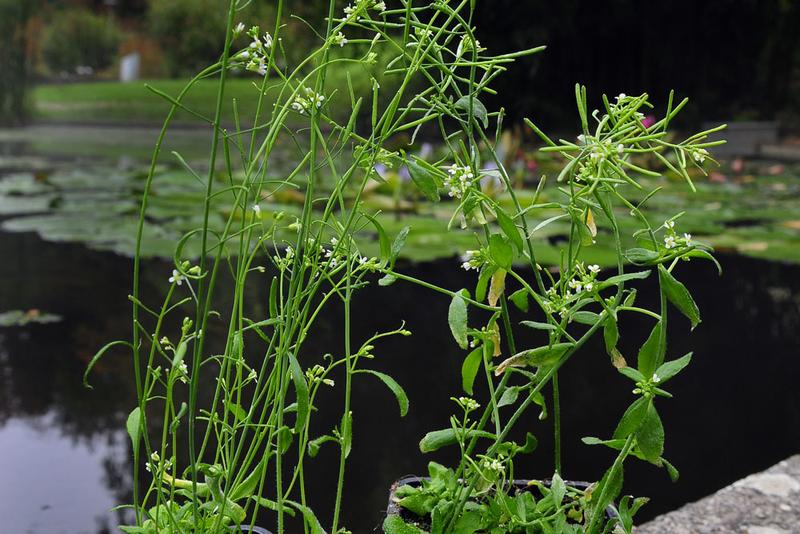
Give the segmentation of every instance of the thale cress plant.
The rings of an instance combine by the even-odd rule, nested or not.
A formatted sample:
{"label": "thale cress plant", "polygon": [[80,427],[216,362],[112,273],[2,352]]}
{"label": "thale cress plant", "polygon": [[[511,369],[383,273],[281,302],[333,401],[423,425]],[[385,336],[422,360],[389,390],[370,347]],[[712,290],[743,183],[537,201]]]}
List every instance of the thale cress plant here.
{"label": "thale cress plant", "polygon": [[[353,339],[352,306],[354,293],[369,284],[415,283],[451,297],[448,326],[466,354],[461,371],[465,397],[455,397],[451,427],[428,433],[419,444],[425,452],[458,445],[462,460],[452,469],[431,463],[429,481],[396,489],[397,504],[419,519],[390,514],[383,525],[386,532],[550,532],[627,530],[642,500],[619,499],[612,517],[605,513],[621,492],[623,462],[633,456],[678,473],[662,456],[664,433],[654,400],[670,395],[662,386],[688,364],[691,356],[666,358],[666,332],[669,303],[696,325],[700,315],[687,289],[675,278],[682,259],[713,259],[707,246],[677,232],[681,214],[655,224],[646,217],[645,204],[657,189],[634,204],[624,187],[640,188],[636,176],[659,174],[636,164],[646,157],[690,181],[687,169],[710,159],[706,131],[676,143],[668,134],[669,123],[686,102],[669,103],[661,121],[645,124],[648,95],[603,98],[602,109],[588,113],[585,88],[575,88],[582,131],[575,141],[553,141],[527,122],[566,163],[556,181],[557,200],[540,201],[544,178],[532,203],[521,204],[495,147],[502,130],[504,111],[489,112],[481,100],[508,64],[543,47],[492,56],[475,38],[474,1],[392,2],[356,0],[341,10],[330,0],[323,29],[315,29],[318,43],[301,62],[291,64],[282,35],[287,18],[283,0],[277,0],[271,32],[238,23],[249,1],[230,1],[226,39],[220,59],[196,75],[177,96],[158,93],[171,102],[144,185],[134,262],[131,339],[112,342],[97,352],[86,373],[111,349],[127,348],[132,358],[138,401],[126,420],[134,458],[132,524],[120,528],[127,533],[231,532],[264,524],[276,532],[347,533],[340,507],[358,411],[351,401],[353,380],[382,382],[396,396],[402,416],[409,410],[406,393],[390,375],[369,368],[383,337],[410,334],[402,325],[363,339]],[[632,381],[635,398],[609,439],[584,438],[588,444],[611,447],[618,455],[602,480],[588,487],[571,487],[560,478],[558,370],[594,335],[602,334],[613,365]],[[410,228],[390,237],[362,200],[370,183],[381,180],[380,166],[407,167],[412,181],[430,202],[440,201],[443,192],[454,208],[451,224],[476,229],[476,248],[465,255],[463,267],[477,272],[475,289],[453,291],[401,273],[394,266]],[[205,171],[173,152],[174,161],[207,187],[196,228],[176,240],[173,271],[160,301],[142,302],[142,242],[148,230],[148,202],[168,129],[178,109],[209,121],[211,138]],[[557,443],[553,479],[521,490],[514,483],[514,457],[534,451],[536,440],[531,432],[524,444],[508,440],[509,432],[528,409],[543,409],[551,401]],[[329,518],[320,517],[309,507],[307,473],[321,446],[338,448],[337,480]],[[337,300],[343,308],[343,345],[323,356],[303,351],[319,317]],[[619,315],[641,313],[652,319],[653,329],[639,352],[636,367],[628,366],[617,349]],[[540,229],[557,220],[569,221],[569,242],[554,270],[537,263],[534,242]],[[226,102],[225,85],[233,71],[257,73],[255,115],[241,118],[236,102]],[[639,308],[625,283],[657,272],[662,304],[656,311]],[[414,143],[420,133],[439,136],[445,155],[434,163],[407,154],[395,141],[402,134]],[[213,118],[187,107],[184,100],[195,84],[211,77],[219,81]],[[618,262],[612,274],[582,261],[582,252],[600,239],[612,239]],[[522,325],[542,332],[541,346],[516,347],[509,312],[512,305],[531,315]],[[318,434],[312,423],[330,389],[340,387],[339,424]],[[273,195],[289,190],[299,191],[305,201],[297,212],[269,210]],[[638,248],[624,249],[618,225],[619,216],[633,216],[640,224]],[[276,171],[276,146],[283,142],[297,146],[297,159],[289,171]],[[366,230],[378,235],[380,256],[362,254],[357,237]],[[480,185],[488,181],[506,189],[513,208],[505,208]],[[476,380],[485,381],[490,395],[481,402],[471,397]],[[331,78],[344,72],[346,84],[332,89]],[[219,350],[206,336],[222,330]],[[540,212],[556,209],[559,214],[540,220]],[[368,84],[350,76],[357,70]]]}

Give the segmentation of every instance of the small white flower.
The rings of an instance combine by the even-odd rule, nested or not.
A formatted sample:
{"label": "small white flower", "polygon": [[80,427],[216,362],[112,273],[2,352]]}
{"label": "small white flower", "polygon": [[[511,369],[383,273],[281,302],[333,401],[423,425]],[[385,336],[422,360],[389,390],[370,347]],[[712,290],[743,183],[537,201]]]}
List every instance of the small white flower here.
{"label": "small white flower", "polygon": [[348,43],[348,40],[342,32],[338,32],[332,39],[333,44],[338,45],[341,47]]}
{"label": "small white flower", "polygon": [[174,283],[179,286],[182,285],[183,279],[184,281],[184,276],[180,274],[177,270],[173,269],[172,274],[172,276],[168,279],[169,283]]}
{"label": "small white flower", "polygon": [[379,12],[382,12],[386,10],[386,5],[384,1],[379,1],[378,3],[377,1],[373,7],[373,9]]}
{"label": "small white flower", "polygon": [[669,220],[664,223],[664,227],[669,229],[673,229],[675,225],[675,223],[673,220]]}
{"label": "small white flower", "polygon": [[257,372],[254,370],[256,369],[251,369],[248,375],[247,380],[249,381],[253,381],[257,380]]}
{"label": "small white flower", "polygon": [[179,377],[178,377],[181,382],[185,384],[188,383],[188,367],[186,363],[185,362],[181,362],[178,369],[179,373]]}
{"label": "small white flower", "polygon": [[577,139],[580,144],[585,144],[586,139],[584,134],[581,134],[577,136]]}
{"label": "small white flower", "polygon": [[252,206],[252,209],[255,214],[256,217],[260,219],[261,217],[261,209],[259,205],[257,204],[256,204]]}
{"label": "small white flower", "polygon": [[664,239],[665,246],[667,249],[671,249],[675,247],[676,246],[675,237],[670,235],[671,236],[666,236]]}
{"label": "small white flower", "polygon": [[569,287],[579,293],[582,291],[582,284],[579,280],[573,279],[568,282]]}
{"label": "small white flower", "polygon": [[624,93],[620,93],[617,97],[615,97],[617,101],[620,101],[626,98],[628,96]]}
{"label": "small white flower", "polygon": [[245,27],[244,23],[240,22],[234,27],[233,32],[235,37],[236,36],[240,35],[245,29]]}
{"label": "small white flower", "polygon": [[662,380],[660,378],[657,374],[654,373],[652,378],[652,382],[654,383],[658,383]]}
{"label": "small white flower", "polygon": [[620,143],[621,144],[618,144],[616,149],[618,154],[621,155],[624,153],[624,145]]}
{"label": "small white flower", "polygon": [[684,239],[686,245],[690,245],[691,243],[692,236],[688,233],[684,233],[683,235],[683,239]]}
{"label": "small white flower", "polygon": [[590,283],[586,283],[584,287],[585,290],[591,292],[593,288],[593,283],[589,282]]}
{"label": "small white flower", "polygon": [[593,273],[597,275],[600,271],[600,269],[599,265],[595,264],[593,264],[588,266],[588,270]]}

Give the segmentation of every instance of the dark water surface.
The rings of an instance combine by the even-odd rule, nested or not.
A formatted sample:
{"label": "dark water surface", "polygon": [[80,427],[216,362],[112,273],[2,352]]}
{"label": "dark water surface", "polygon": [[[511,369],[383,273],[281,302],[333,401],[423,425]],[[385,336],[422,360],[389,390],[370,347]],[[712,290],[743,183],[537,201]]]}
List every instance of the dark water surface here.
{"label": "dark water surface", "polygon": [[[108,356],[92,375],[93,391],[81,386],[82,370],[96,349],[109,340],[127,337],[131,261],[113,254],[93,252],[79,246],[43,242],[33,234],[0,234],[0,310],[36,308],[64,316],[62,323],[0,329],[0,512],[3,533],[95,533],[113,531],[121,516],[109,508],[130,498],[130,449],[123,422],[136,400],[129,361]],[[663,470],[633,460],[626,469],[626,492],[653,497],[639,519],[673,509],[800,451],[800,267],[729,256],[721,258],[726,273],[719,279],[711,264],[695,262],[680,266],[679,276],[694,293],[705,320],[692,334],[684,320],[671,313],[669,358],[695,350],[692,365],[668,385],[675,398],[659,404],[667,436],[665,456],[681,470],[681,479],[673,485]],[[424,472],[427,460],[449,461],[448,452],[427,457],[418,452],[417,442],[426,431],[444,427],[451,412],[449,397],[459,395],[462,354],[450,336],[446,320],[448,299],[418,287],[398,283],[388,288],[370,287],[357,295],[354,342],[406,321],[414,336],[388,339],[377,345],[373,368],[390,372],[407,390],[411,403],[410,415],[401,420],[393,396],[374,378],[354,381],[354,449],[349,461],[344,506],[345,524],[356,533],[370,532],[380,523],[390,483],[403,475]],[[561,373],[564,476],[573,479],[596,480],[613,459],[612,451],[581,445],[580,436],[608,437],[632,397],[630,383],[612,369],[599,342],[591,344],[566,364]],[[336,449],[330,446],[308,462],[312,502],[323,523],[328,525],[335,478]],[[518,464],[518,475],[533,478],[551,475],[551,426],[531,412],[519,425],[541,439],[537,453]],[[475,275],[458,270],[454,260],[402,267],[405,272],[451,288],[472,287]],[[322,354],[341,346],[340,309],[330,308],[305,350],[309,355]],[[621,322],[621,350],[632,362],[650,324],[633,318]],[[146,266],[145,292],[164,291],[171,266],[155,261]],[[641,306],[656,306],[653,287],[641,283]],[[337,422],[320,414],[315,432],[326,432]],[[520,332],[519,347],[534,342]]]}

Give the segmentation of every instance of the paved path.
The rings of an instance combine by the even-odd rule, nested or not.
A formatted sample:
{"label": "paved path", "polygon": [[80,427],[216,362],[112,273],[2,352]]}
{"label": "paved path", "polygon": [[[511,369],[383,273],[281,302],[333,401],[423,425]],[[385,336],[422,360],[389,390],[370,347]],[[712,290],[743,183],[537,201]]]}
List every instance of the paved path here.
{"label": "paved path", "polygon": [[711,534],[732,533],[755,534],[800,534],[800,454],[779,463],[763,472],[746,477],[710,496],[658,517],[650,522],[634,529],[634,534]]}

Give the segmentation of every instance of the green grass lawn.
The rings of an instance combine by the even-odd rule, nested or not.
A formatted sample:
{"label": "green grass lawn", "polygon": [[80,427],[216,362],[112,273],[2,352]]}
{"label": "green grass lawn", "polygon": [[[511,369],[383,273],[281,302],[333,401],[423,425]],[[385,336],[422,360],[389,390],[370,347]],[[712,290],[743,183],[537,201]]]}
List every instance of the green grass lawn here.
{"label": "green grass lawn", "polygon": [[[126,121],[161,122],[169,109],[170,103],[144,86],[148,84],[172,96],[177,96],[187,80],[155,80],[124,83],[118,82],[98,82],[36,86],[33,92],[34,118],[38,120],[54,120],[68,122],[107,122]],[[251,117],[255,109],[257,98],[257,91],[252,79],[231,79],[226,86],[225,111],[224,116],[229,120],[232,116],[232,97],[238,100],[240,114],[244,117]],[[198,82],[186,96],[184,102],[186,106],[208,117],[213,115],[217,93],[217,81],[208,79]],[[197,122],[201,119],[181,110],[176,116],[176,120]]]}

